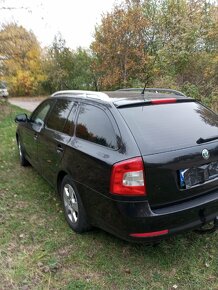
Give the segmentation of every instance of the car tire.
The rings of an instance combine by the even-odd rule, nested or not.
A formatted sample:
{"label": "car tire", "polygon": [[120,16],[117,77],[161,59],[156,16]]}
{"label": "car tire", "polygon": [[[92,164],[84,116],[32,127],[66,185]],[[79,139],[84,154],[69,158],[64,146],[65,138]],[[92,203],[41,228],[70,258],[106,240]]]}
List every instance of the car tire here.
{"label": "car tire", "polygon": [[17,142],[17,144],[19,153],[20,165],[23,166],[28,166],[29,164],[29,163],[25,157],[24,155],[22,146],[20,141],[18,137]]}
{"label": "car tire", "polygon": [[66,220],[69,225],[74,231],[78,233],[82,233],[87,231],[91,229],[91,227],[88,221],[86,213],[80,196],[78,191],[75,186],[73,180],[67,175],[63,178],[61,186],[61,197],[65,216]]}

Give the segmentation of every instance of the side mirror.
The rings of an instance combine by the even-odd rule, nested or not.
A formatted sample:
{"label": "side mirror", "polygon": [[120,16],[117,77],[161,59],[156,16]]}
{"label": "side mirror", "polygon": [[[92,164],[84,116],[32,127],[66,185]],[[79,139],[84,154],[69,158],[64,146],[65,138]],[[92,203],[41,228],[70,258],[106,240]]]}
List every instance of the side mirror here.
{"label": "side mirror", "polygon": [[28,120],[28,116],[25,114],[20,114],[15,117],[15,122],[18,123],[23,122],[27,122]]}

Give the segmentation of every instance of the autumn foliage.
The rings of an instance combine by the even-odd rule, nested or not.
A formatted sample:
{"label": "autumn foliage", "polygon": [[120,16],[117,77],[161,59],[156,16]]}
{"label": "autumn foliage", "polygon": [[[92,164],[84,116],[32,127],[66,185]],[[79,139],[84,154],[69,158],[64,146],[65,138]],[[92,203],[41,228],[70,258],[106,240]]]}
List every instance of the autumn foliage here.
{"label": "autumn foliage", "polygon": [[0,32],[0,55],[4,57],[2,68],[4,80],[7,82],[10,89],[10,93],[16,95],[27,95],[34,94],[39,89],[40,83],[46,78],[42,71],[41,53],[41,49],[39,44],[36,38],[33,33],[29,32],[24,28],[12,23],[4,26]]}
{"label": "autumn foliage", "polygon": [[202,94],[208,96],[216,92],[218,81],[217,66],[218,68],[217,50],[218,28],[218,8],[214,5],[207,1],[167,0],[160,1],[154,0],[141,1],[127,0],[121,4],[115,6],[113,12],[103,15],[101,24],[96,27],[95,38],[92,47],[95,57],[94,70],[99,74],[99,87],[102,88],[112,89],[120,87],[128,87],[141,85],[152,86],[176,87],[194,93],[198,96]]}
{"label": "autumn foliage", "polygon": [[105,15],[102,19],[101,25],[96,28],[95,36],[95,40],[92,45],[92,49],[96,57],[93,67],[98,75],[99,87],[108,89],[115,88],[126,87],[131,86],[132,82],[138,83],[144,80],[145,70],[150,60],[146,50],[144,39],[145,34],[143,29],[148,26],[148,19],[146,19],[140,6],[128,9],[122,5],[120,6],[115,6],[113,13]]}
{"label": "autumn foliage", "polygon": [[67,47],[61,35],[57,35],[50,47],[42,50],[32,32],[14,24],[4,25],[0,31],[0,57],[4,57],[2,62],[0,59],[0,78],[7,81],[11,94],[19,95],[26,94],[48,93],[61,89],[113,90],[118,88],[147,86],[172,88],[181,90],[191,96],[217,107],[218,100],[218,7],[213,1],[204,0],[124,0],[113,6],[112,12],[102,15],[101,22],[95,29],[94,40],[89,50],[80,48],[75,51]]}

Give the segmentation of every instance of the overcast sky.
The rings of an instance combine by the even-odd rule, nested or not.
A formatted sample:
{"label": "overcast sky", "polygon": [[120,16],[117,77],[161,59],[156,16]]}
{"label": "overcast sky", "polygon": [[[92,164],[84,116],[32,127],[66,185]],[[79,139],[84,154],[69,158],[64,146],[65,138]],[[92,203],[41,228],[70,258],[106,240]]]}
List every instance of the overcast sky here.
{"label": "overcast sky", "polygon": [[16,9],[0,9],[0,20],[1,24],[7,22],[15,21],[26,28],[33,31],[42,46],[46,46],[51,44],[54,38],[54,35],[60,32],[66,41],[68,46],[74,49],[80,46],[88,48],[91,43],[96,23],[100,23],[102,13],[105,13],[111,10],[115,2],[121,2],[117,0],[43,0],[0,0],[0,7],[7,7],[18,8]]}

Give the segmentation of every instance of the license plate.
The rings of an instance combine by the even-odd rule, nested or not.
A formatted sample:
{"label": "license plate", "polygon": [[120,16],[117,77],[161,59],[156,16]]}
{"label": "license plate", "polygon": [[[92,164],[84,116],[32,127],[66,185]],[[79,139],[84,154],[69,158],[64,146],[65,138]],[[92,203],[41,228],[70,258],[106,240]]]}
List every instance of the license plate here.
{"label": "license plate", "polygon": [[201,184],[205,182],[216,178],[217,176],[218,178],[218,162],[214,162],[207,164],[197,167],[189,168],[187,169],[183,169],[179,170],[179,180],[180,188],[185,189],[187,189],[199,184]]}

